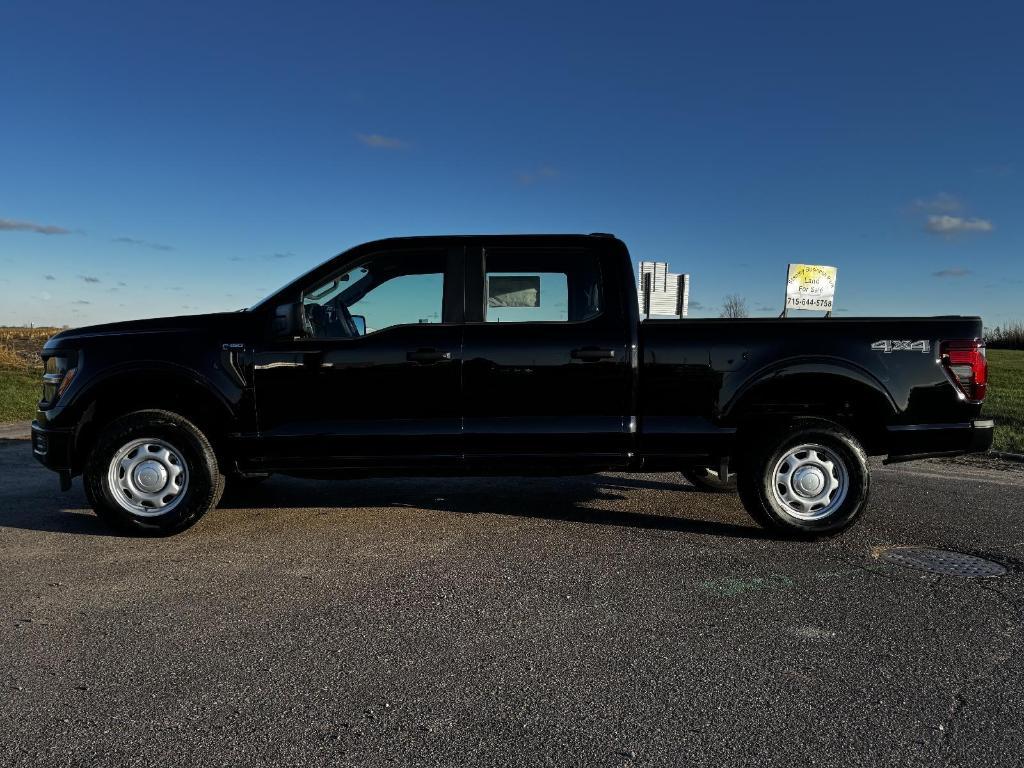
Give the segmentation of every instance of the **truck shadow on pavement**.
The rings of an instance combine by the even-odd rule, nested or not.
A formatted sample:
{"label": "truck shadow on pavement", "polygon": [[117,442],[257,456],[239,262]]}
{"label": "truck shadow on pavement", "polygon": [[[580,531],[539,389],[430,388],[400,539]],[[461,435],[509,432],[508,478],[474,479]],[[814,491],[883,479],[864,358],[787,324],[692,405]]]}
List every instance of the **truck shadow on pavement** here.
{"label": "truck shadow on pavement", "polygon": [[[458,487],[460,480],[447,488],[443,497],[405,490],[398,493],[383,480],[359,481],[354,493],[342,491],[342,483],[305,481],[280,489],[271,486],[227,495],[213,515],[251,509],[290,509],[313,508],[340,511],[365,507],[380,508],[410,508],[460,514],[493,514],[596,525],[617,526],[681,532],[733,538],[768,539],[772,535],[758,527],[711,519],[695,519],[646,511],[582,506],[595,500],[620,501],[626,499],[621,493],[607,492],[638,487],[632,482],[605,485],[595,480],[590,494],[572,493],[555,486],[536,493],[522,493],[513,498],[502,498]],[[93,514],[80,490],[76,488],[68,494],[44,494],[18,504],[0,504],[0,527],[44,532],[102,536],[133,536],[106,525]],[[702,495],[692,490],[674,489],[697,499]]]}
{"label": "truck shadow on pavement", "polygon": [[[399,508],[458,514],[491,514],[593,525],[617,526],[751,539],[771,538],[771,534],[752,524],[739,524],[728,519],[737,517],[738,504],[730,495],[706,494],[684,483],[657,479],[666,476],[586,475],[561,477],[415,477],[330,480],[305,480],[279,476],[254,487],[229,491],[211,516],[230,526],[231,511],[313,509],[323,513],[365,508],[377,510]],[[60,493],[54,480],[33,462],[22,468],[13,451],[0,450],[0,492],[0,528],[83,535],[108,536],[126,535],[100,521],[89,508],[78,478],[70,492]],[[5,449],[22,447],[4,444]]]}
{"label": "truck shadow on pavement", "polygon": [[750,539],[773,538],[768,532],[752,523],[748,525],[713,518],[734,517],[737,503],[728,495],[703,493],[686,484],[666,482],[643,477],[586,475],[563,477],[385,478],[338,481],[315,481],[276,477],[258,486],[226,493],[219,506],[219,511],[274,508],[290,509],[319,508],[335,510],[396,507],[459,514],[490,514],[587,524],[641,528]]}

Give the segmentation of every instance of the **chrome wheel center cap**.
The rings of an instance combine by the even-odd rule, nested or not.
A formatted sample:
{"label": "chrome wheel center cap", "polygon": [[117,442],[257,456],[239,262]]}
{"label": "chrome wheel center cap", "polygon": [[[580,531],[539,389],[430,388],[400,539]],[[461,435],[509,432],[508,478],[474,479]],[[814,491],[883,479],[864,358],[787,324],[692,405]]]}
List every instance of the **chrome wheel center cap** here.
{"label": "chrome wheel center cap", "polygon": [[796,491],[806,497],[814,497],[821,493],[825,486],[825,478],[824,474],[820,468],[813,466],[805,466],[797,469],[793,475],[793,484]]}
{"label": "chrome wheel center cap", "polygon": [[153,460],[147,460],[140,463],[134,470],[134,481],[136,486],[141,490],[147,493],[154,493],[164,488],[167,483],[168,477],[167,471],[161,463]]}

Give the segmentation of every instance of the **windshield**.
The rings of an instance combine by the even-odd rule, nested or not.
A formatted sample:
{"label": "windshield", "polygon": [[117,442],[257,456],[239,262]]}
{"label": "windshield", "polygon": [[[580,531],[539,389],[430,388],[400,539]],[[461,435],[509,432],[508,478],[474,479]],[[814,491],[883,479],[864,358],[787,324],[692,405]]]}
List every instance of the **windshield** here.
{"label": "windshield", "polygon": [[247,309],[254,311],[262,307],[286,288],[297,283],[306,281],[314,273],[326,264],[335,260],[336,256],[313,267],[295,279],[273,290],[272,292],[253,304]]}

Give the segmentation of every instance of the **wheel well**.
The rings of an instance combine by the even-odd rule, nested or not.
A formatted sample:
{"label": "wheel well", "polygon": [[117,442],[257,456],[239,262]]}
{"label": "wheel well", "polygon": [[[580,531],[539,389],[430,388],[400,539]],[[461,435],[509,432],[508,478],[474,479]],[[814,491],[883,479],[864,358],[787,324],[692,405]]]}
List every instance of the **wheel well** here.
{"label": "wheel well", "polygon": [[76,471],[80,471],[89,452],[101,430],[116,418],[135,411],[146,409],[159,409],[173,412],[193,423],[206,436],[221,461],[226,447],[225,437],[232,417],[225,404],[205,387],[185,377],[161,373],[157,374],[131,374],[118,377],[101,385],[91,396],[81,412],[76,431],[74,458]]}
{"label": "wheel well", "polygon": [[730,418],[741,434],[761,430],[766,426],[799,417],[814,417],[836,422],[855,435],[869,455],[885,454],[886,436],[885,425],[893,413],[893,406],[884,394],[863,383],[835,374],[808,374],[774,378],[756,386],[746,394],[733,410]]}

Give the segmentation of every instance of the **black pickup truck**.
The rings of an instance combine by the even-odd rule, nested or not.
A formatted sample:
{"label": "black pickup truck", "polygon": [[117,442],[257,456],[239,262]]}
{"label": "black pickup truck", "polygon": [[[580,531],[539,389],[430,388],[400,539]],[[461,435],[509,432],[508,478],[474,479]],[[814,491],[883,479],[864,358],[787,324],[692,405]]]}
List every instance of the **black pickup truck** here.
{"label": "black pickup truck", "polygon": [[277,473],[314,476],[526,474],[680,471],[704,488],[735,488],[755,520],[784,534],[820,536],[844,530],[863,512],[869,497],[869,455],[884,455],[891,461],[988,449],[994,423],[979,417],[988,379],[981,319],[976,317],[704,320],[640,320],[634,273],[626,246],[609,234],[421,237],[380,240],[343,252],[245,311],[106,324],[61,332],[44,345],[43,395],[33,427],[33,449],[40,462],[59,473],[64,489],[80,473],[90,502],[100,517],[137,531],[173,532],[185,528],[218,504],[226,483],[251,483]]}

